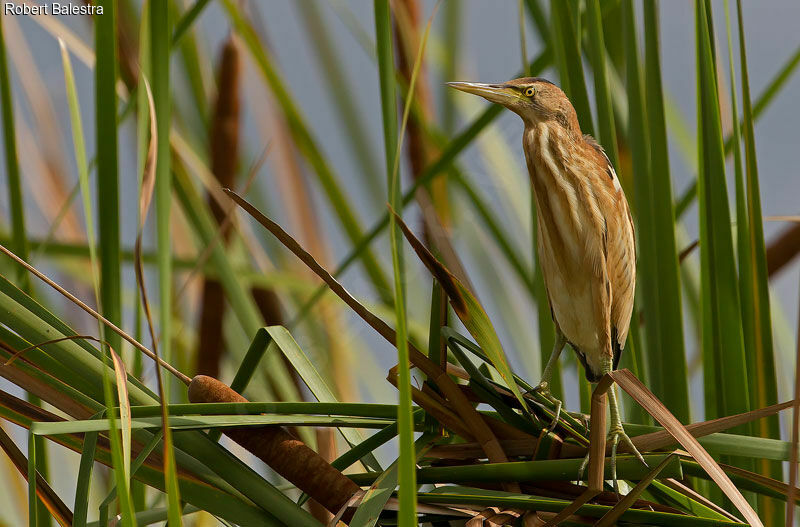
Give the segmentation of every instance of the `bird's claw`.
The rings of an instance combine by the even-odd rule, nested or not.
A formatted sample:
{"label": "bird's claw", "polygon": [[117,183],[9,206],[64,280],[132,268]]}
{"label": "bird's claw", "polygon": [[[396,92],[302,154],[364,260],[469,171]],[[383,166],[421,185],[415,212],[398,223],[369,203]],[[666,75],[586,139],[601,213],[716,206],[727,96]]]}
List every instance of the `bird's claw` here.
{"label": "bird's claw", "polygon": [[563,405],[562,401],[555,397],[550,392],[549,383],[546,381],[541,381],[538,385],[531,390],[531,392],[538,392],[555,406],[554,416],[550,425],[547,429],[547,433],[550,433],[554,431],[559,422],[561,412]]}
{"label": "bird's claw", "polygon": [[[616,460],[617,452],[620,442],[632,453],[636,456],[639,461],[646,467],[649,468],[649,466],[621,425],[614,425],[609,431],[607,438],[607,444],[611,444],[611,464],[612,480],[615,493],[620,494],[616,468]],[[579,469],[578,477],[577,481],[582,481],[585,470],[589,462],[589,453],[584,458]]]}
{"label": "bird's claw", "polygon": [[611,444],[611,457],[612,479],[615,493],[619,494],[619,487],[617,478],[616,463],[616,456],[618,447],[621,442],[645,467],[649,468],[649,466],[630,438],[624,430],[621,424],[616,424],[611,427],[606,441]]}

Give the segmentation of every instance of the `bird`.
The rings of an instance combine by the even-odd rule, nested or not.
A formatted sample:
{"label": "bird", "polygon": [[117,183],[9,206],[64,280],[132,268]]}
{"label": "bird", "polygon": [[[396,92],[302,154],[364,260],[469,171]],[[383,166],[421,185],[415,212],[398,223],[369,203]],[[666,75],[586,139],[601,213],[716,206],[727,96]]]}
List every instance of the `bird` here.
{"label": "bird", "polygon": [[[606,374],[617,368],[627,338],[633,307],[636,276],[636,251],[634,227],[629,205],[612,164],[601,145],[590,135],[582,133],[575,109],[564,92],[552,82],[540,77],[524,77],[497,84],[466,82],[448,82],[452,88],[487,99],[516,113],[524,123],[522,142],[537,213],[537,251],[556,334],[555,345],[536,389],[557,403],[556,424],[562,403],[550,395],[549,387],[554,367],[565,345],[569,343],[583,366],[587,380],[595,384]],[[614,387],[609,390],[610,424],[608,439],[612,453],[612,472],[616,483],[616,448],[622,443],[644,463],[643,459],[623,427]]]}

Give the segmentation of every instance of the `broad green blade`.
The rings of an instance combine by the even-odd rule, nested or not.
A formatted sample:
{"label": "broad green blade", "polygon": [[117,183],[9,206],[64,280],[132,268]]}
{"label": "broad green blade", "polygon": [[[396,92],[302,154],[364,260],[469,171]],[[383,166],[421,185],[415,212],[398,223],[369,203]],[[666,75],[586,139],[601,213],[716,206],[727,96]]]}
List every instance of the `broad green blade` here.
{"label": "broad green blade", "polygon": [[[657,15],[651,3],[645,10],[645,71],[643,76],[639,56],[635,14],[632,1],[626,0],[623,5],[627,78],[630,124],[630,147],[632,151],[635,206],[638,231],[639,261],[637,275],[644,315],[646,348],[642,353],[648,368],[648,379],[653,391],[683,423],[689,421],[688,382],[684,350],[680,292],[669,169],[667,158],[667,143],[660,69]],[[634,315],[632,322],[636,325],[638,316]]]}
{"label": "broad green blade", "polygon": [[[382,429],[392,424],[395,420],[357,417],[341,417],[298,415],[285,415],[247,415],[175,416],[168,419],[168,427],[175,430],[196,430],[269,425],[282,426],[312,426],[343,427],[373,429]],[[77,420],[57,422],[36,422],[31,428],[36,435],[52,435],[108,431],[109,427],[108,420]],[[157,417],[142,417],[131,420],[131,429],[157,429],[161,427],[161,416]]]}
{"label": "broad green blade", "polygon": [[[265,479],[203,433],[186,431],[175,435],[176,457],[181,465],[202,476],[204,482],[179,477],[183,496],[188,502],[241,525],[255,526],[284,524],[319,527],[319,523],[309,514],[268,483]],[[52,372],[71,385],[81,385],[79,379],[83,379],[90,398],[84,403],[94,413],[103,409],[104,394],[101,380],[104,367],[109,378],[114,377],[109,364],[104,365],[99,352],[84,341],[70,339],[47,345],[46,350],[53,363],[39,361],[37,357],[45,354],[40,350],[32,350],[27,357]],[[12,291],[0,293],[0,318],[13,327],[28,342],[43,342],[54,337],[76,334],[71,329],[17,289]],[[159,403],[154,395],[129,375],[128,390],[133,404],[153,406]],[[163,472],[156,470],[151,466],[143,465],[137,473],[137,478],[162,491],[166,490]],[[112,463],[109,453],[98,449],[96,455],[97,460],[107,465]],[[81,452],[82,445],[69,442],[70,436],[62,436],[70,447]],[[206,481],[214,481],[217,488],[212,488]],[[139,437],[133,434],[137,441],[147,441]],[[14,420],[23,424],[27,421]],[[7,283],[0,279],[0,285]]]}
{"label": "broad green blade", "polygon": [[[117,81],[117,2],[113,0],[101,0],[96,5],[103,8],[103,15],[96,18],[95,43],[96,60],[95,73],[95,110],[97,170],[96,193],[101,199],[102,206],[97,207],[98,243],[100,255],[100,310],[107,319],[119,326],[122,318],[120,243],[120,216],[118,160],[117,94],[115,89]],[[107,336],[109,346],[121,354],[121,337],[110,331]]]}
{"label": "broad green blade", "polygon": [[[2,111],[2,120],[4,144],[4,152],[9,205],[11,218],[11,224],[12,248],[18,256],[27,261],[29,257],[28,243],[18,158],[17,153],[16,127],[14,113],[14,105],[12,99],[11,83],[6,56],[6,49],[3,28],[0,26],[0,107]],[[31,284],[28,274],[23,270],[18,270],[19,283],[23,290],[30,293]]]}
{"label": "broad green blade", "polygon": [[[337,415],[352,417],[367,417],[387,419],[396,419],[397,405],[366,403],[345,403],[334,401],[332,402],[258,402],[236,403],[192,403],[167,405],[167,409],[170,416],[192,415],[250,415],[266,413],[271,414],[297,414],[310,415],[321,414],[333,416]],[[131,407],[131,416],[135,418],[148,417],[154,417],[160,415],[160,406],[143,405]]]}
{"label": "broad green blade", "polygon": [[[659,24],[657,4],[653,2],[644,2],[644,23],[645,45],[644,67],[645,81],[644,87],[649,143],[649,170],[644,174],[635,174],[634,185],[642,184],[649,199],[643,203],[637,201],[637,213],[650,215],[655,243],[651,246],[655,250],[648,260],[651,265],[642,279],[654,281],[656,297],[642,299],[645,304],[655,304],[654,308],[646,312],[655,312],[657,318],[645,320],[648,358],[657,353],[651,364],[661,366],[651,377],[662,377],[657,383],[663,391],[658,396],[682,422],[689,422],[690,418],[688,380],[684,344],[681,292],[673,210],[672,187],[668,154],[668,145],[661,74]],[[652,328],[658,341],[651,338]]]}
{"label": "broad green blade", "polygon": [[606,49],[599,0],[586,0],[586,12],[588,35],[588,44],[593,72],[598,123],[597,132],[597,140],[602,145],[613,167],[619,167],[617,147],[617,139],[611,95],[611,90],[606,69]]}
{"label": "broad green blade", "polygon": [[[725,169],[725,159],[719,102],[710,3],[704,0],[696,2],[696,29],[698,92],[698,150],[700,157],[698,183],[698,195],[700,222],[701,304],[703,367],[706,419],[750,411],[749,385],[742,327],[738,283],[733,246]],[[748,470],[752,468],[752,460],[731,458],[726,460]],[[751,505],[755,505],[755,497],[749,493],[747,498]],[[752,426],[744,425],[739,432],[748,433]]]}
{"label": "broad green blade", "polygon": [[[158,253],[159,334],[164,337],[160,340],[161,356],[168,363],[172,362],[173,317],[172,262],[171,256],[173,243],[171,232],[170,214],[172,199],[172,181],[170,135],[171,123],[170,60],[171,30],[168,2],[151,2],[149,12],[151,57],[151,73],[153,108],[157,129],[156,136],[151,139],[156,142],[155,189],[156,223],[156,234]],[[171,430],[165,427],[163,453],[170,527],[178,527],[182,525],[180,494]],[[166,382],[159,382],[160,396],[164,405],[170,401],[170,379]],[[160,367],[156,373],[160,381]],[[157,345],[154,340],[153,347]]]}
{"label": "broad green blade", "polygon": [[582,132],[586,134],[594,134],[594,129],[588,94],[585,81],[582,58],[580,50],[580,31],[576,32],[576,19],[581,14],[573,12],[572,7],[578,4],[560,0],[551,0],[550,7],[552,22],[553,33],[559,36],[551,41],[555,51],[556,63],[562,88],[572,103],[577,113]]}
{"label": "broad green blade", "polygon": [[[146,443],[133,462],[131,469],[131,474],[135,474],[147,458],[161,441],[163,437],[163,431],[159,428],[147,444]],[[117,487],[114,485],[100,506],[101,510],[108,507],[115,497],[117,493]],[[86,436],[97,436],[97,432],[88,432]]]}
{"label": "broad green blade", "polygon": [[703,348],[707,418],[745,412],[750,409],[748,380],[739,306],[738,282],[730,227],[731,223],[725,174],[725,157],[722,136],[716,72],[709,24],[711,16],[704,1],[697,1],[696,6],[698,77],[698,139],[701,158],[699,184],[700,241],[703,320]]}
{"label": "broad green blade", "polygon": [[[443,483],[466,484],[471,482],[480,483],[567,481],[573,481],[580,468],[583,458],[552,459],[482,464],[478,463],[469,465],[432,467],[423,467],[418,470],[418,479],[420,483]],[[638,480],[645,478],[651,469],[643,465],[634,455],[618,455],[617,468],[619,479]],[[651,467],[659,464],[672,455],[672,459],[667,465],[660,477],[683,478],[682,461],[679,457],[666,453],[646,454],[644,459]],[[350,477],[360,485],[371,484],[380,476],[376,473],[350,474]],[[610,463],[605,463],[605,479],[612,479],[612,469]]]}
{"label": "broad green blade", "polygon": [[[760,193],[754,130],[755,112],[751,101],[741,1],[737,0],[738,37],[739,41],[743,107],[743,135],[745,150],[746,180],[746,194],[741,194],[741,165],[738,159],[738,143],[735,148],[737,159],[737,226],[746,226],[737,246],[739,255],[740,290],[742,294],[742,319],[747,353],[751,408],[758,408],[778,403],[777,379],[772,336],[772,322]],[[774,501],[760,498],[759,504],[766,523],[770,525],[778,525],[784,522],[784,508],[776,506]],[[753,432],[760,437],[780,438],[780,422],[777,417],[758,421],[752,425]],[[755,469],[762,474],[778,480],[783,480],[782,464],[760,460]],[[726,21],[728,28],[731,69],[733,73],[733,52],[730,40],[730,26],[726,1]],[[739,122],[736,112],[735,95],[732,99],[734,124]],[[734,129],[734,141],[739,142],[739,130]],[[740,193],[745,206],[739,214]],[[732,78],[731,87],[735,94],[735,84]]]}
{"label": "broad green blade", "polygon": [[73,521],[73,527],[86,527],[89,496],[89,491],[92,479],[92,470],[95,459],[95,450],[98,433],[87,433],[84,437],[84,447],[81,456],[80,465],[76,485],[75,503],[73,509],[74,516]]}

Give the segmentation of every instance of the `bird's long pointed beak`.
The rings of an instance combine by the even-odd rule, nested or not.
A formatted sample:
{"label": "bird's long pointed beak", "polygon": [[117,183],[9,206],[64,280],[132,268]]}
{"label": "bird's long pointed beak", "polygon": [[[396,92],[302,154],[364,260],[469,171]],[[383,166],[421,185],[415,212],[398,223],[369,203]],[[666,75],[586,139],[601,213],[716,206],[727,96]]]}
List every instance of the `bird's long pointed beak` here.
{"label": "bird's long pointed beak", "polygon": [[519,95],[517,91],[503,84],[491,84],[468,82],[448,82],[447,85],[460,91],[480,96],[492,102],[507,106],[515,101],[519,100]]}

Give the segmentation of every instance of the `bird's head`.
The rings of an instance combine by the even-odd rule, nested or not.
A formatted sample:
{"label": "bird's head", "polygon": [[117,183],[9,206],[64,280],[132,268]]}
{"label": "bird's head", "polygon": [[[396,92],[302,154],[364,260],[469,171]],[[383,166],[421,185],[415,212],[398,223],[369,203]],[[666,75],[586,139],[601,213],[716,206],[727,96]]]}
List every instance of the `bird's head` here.
{"label": "bird's head", "polygon": [[580,128],[574,108],[567,97],[561,89],[551,82],[545,79],[536,77],[523,77],[499,84],[491,84],[467,82],[452,82],[446,83],[451,87],[461,91],[483,97],[491,102],[502,105],[518,114],[526,124],[532,124],[551,121],[564,127],[571,131],[580,132]]}

